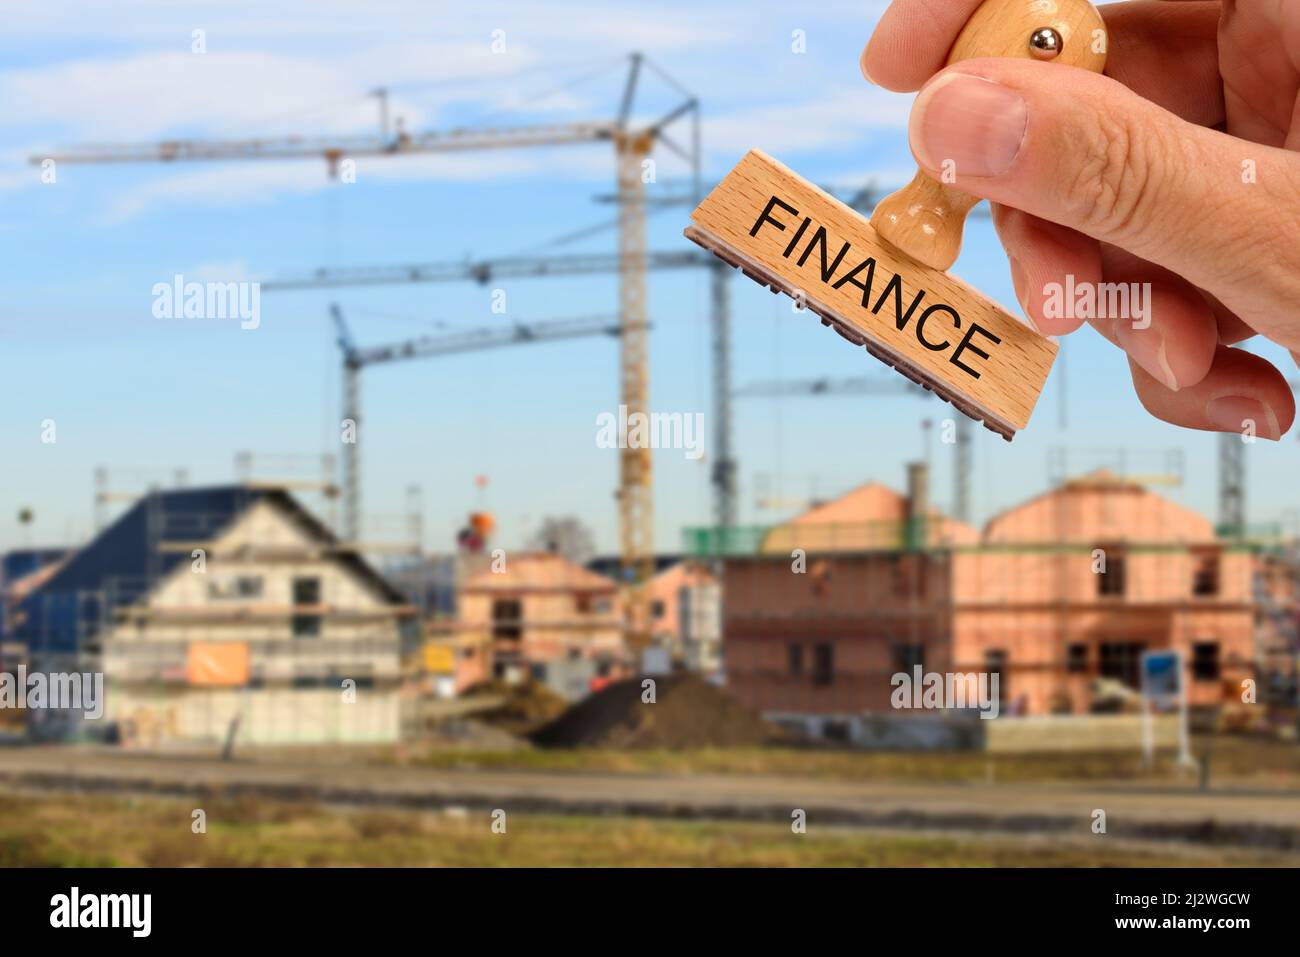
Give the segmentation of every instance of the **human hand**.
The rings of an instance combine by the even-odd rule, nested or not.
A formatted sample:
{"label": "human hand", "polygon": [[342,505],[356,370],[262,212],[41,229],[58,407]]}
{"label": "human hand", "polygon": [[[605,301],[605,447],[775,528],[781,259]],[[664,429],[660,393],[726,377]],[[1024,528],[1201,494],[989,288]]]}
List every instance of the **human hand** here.
{"label": "human hand", "polygon": [[1074,310],[1061,314],[1061,289],[1130,283],[1151,291],[1142,315],[1087,317],[1092,326],[1127,353],[1137,395],[1157,418],[1194,429],[1253,433],[1276,440],[1292,425],[1296,404],[1285,376],[1269,361],[1232,346],[1258,333],[1300,355],[1300,0],[1136,0],[1099,7],[1109,35],[1105,75],[1027,60],[984,58],[943,66],[952,43],[981,0],[893,0],[862,54],[862,71],[871,82],[897,92],[921,90],[912,111],[908,137],[918,164],[937,179],[947,167],[951,186],[992,201],[995,225],[1007,253],[1018,299],[1032,323],[1046,335],[1066,334],[1083,324]]}

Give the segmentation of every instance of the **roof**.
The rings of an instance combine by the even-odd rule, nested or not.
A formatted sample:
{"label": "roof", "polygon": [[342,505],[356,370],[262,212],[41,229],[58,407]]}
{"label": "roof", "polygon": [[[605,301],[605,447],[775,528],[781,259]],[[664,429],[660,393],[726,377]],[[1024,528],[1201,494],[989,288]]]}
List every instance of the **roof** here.
{"label": "roof", "polygon": [[460,588],[461,592],[515,591],[519,590],[542,591],[596,591],[610,594],[617,590],[617,584],[605,576],[594,572],[560,555],[551,553],[525,553],[508,555],[505,570],[498,572],[486,570],[468,576]]}
{"label": "roof", "polygon": [[993,517],[985,526],[983,537],[986,543],[1047,543],[1100,544],[1106,542],[1138,542],[1150,544],[1211,544],[1218,540],[1211,521],[1194,510],[1151,491],[1138,482],[1124,478],[1107,469],[1098,469],[1083,476],[1068,480],[1059,487],[1040,494]]}
{"label": "roof", "polygon": [[[586,567],[590,570],[600,574],[618,583],[622,581],[622,574],[623,562],[621,556],[615,555],[603,555],[592,559],[586,563]],[[683,560],[684,556],[680,554],[660,553],[653,556],[654,571],[656,575],[674,566]]]}
{"label": "roof", "polygon": [[66,547],[29,547],[18,549],[13,549],[0,556],[0,588],[8,588],[32,573],[49,565],[62,560],[74,550]]}
{"label": "roof", "polygon": [[41,567],[10,583],[7,589],[7,599],[14,602],[20,602],[28,595],[43,586],[55,576],[65,562],[59,560]]}
{"label": "roof", "polygon": [[71,551],[67,549],[27,549],[19,551],[11,551],[0,558],[0,639],[9,640],[22,619],[17,609],[23,599],[50,579],[58,570]]}
{"label": "roof", "polygon": [[906,517],[907,501],[905,496],[878,482],[871,482],[855,488],[834,499],[819,504],[790,520],[787,524],[795,525],[841,523],[856,523],[887,520],[900,520]]}
{"label": "roof", "polygon": [[[769,530],[762,545],[762,552],[787,552],[794,548],[821,551],[847,551],[880,550],[900,547],[909,504],[906,496],[878,482],[870,482],[815,507],[788,521]],[[977,529],[944,515],[938,508],[930,508],[925,532],[930,545],[970,544],[978,539]]]}
{"label": "roof", "polygon": [[716,584],[717,580],[704,563],[691,560],[685,560],[673,564],[658,572],[649,583],[652,590],[676,589],[685,586]]}
{"label": "roof", "polygon": [[[104,612],[136,603],[178,565],[191,560],[190,552],[159,548],[164,543],[207,541],[221,534],[254,504],[265,500],[288,512],[291,518],[322,543],[336,543],[335,536],[284,489],[235,485],[151,491],[58,568],[57,572],[25,599],[19,607],[26,617],[19,636],[33,650],[69,652],[76,650],[79,626],[83,636],[93,635]],[[337,558],[375,586],[389,600],[396,603],[405,599],[394,587],[357,554],[344,552]]]}

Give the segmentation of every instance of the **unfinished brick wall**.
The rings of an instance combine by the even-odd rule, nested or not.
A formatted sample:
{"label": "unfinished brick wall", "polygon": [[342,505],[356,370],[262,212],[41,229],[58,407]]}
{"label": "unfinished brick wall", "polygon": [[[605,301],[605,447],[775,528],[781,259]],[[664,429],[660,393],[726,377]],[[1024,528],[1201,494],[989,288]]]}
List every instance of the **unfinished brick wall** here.
{"label": "unfinished brick wall", "polygon": [[[900,646],[920,645],[926,671],[977,671],[1000,667],[1003,706],[1026,713],[1085,712],[1095,705],[1092,684],[1100,676],[1135,685],[1141,651],[1171,648],[1183,651],[1192,704],[1213,704],[1221,700],[1224,684],[1253,672],[1252,555],[1217,540],[1208,519],[1140,486],[1100,473],[1037,497],[991,520],[978,543],[908,552],[897,548],[837,548],[825,544],[854,538],[798,520],[773,530],[765,541],[795,548],[810,541],[802,574],[790,552],[727,560],[724,582],[724,654],[729,688],[758,710],[842,713],[889,710],[890,677],[901,664]],[[852,519],[860,513],[831,503],[809,514]],[[817,675],[818,646],[830,645],[831,675]],[[890,504],[888,495],[848,495]]]}
{"label": "unfinished brick wall", "polygon": [[[898,670],[900,646],[919,646],[926,667],[946,668],[949,656],[948,559],[943,553],[811,556],[803,573],[793,572],[791,560],[753,559],[727,562],[725,575],[724,658],[729,689],[759,711],[850,713],[888,709],[891,676]],[[823,656],[830,654],[829,674]]]}

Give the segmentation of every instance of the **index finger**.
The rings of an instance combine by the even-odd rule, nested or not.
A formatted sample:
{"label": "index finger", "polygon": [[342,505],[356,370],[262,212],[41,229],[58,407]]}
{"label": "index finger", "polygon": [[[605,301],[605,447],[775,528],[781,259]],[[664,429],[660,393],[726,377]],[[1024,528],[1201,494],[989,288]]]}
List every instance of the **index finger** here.
{"label": "index finger", "polygon": [[948,54],[959,33],[983,0],[894,0],[883,14],[861,56],[860,63],[863,74],[873,84],[898,92],[914,92],[945,65]]}
{"label": "index finger", "polygon": [[[1105,73],[1146,98],[1189,121],[1212,127],[1224,120],[1222,84],[1218,73],[1217,34],[1220,10],[1219,0],[1133,0],[1097,6],[1111,36]],[[864,75],[871,83],[898,92],[916,91],[946,65],[947,56],[961,30],[983,0],[895,0],[883,14],[859,61]]]}

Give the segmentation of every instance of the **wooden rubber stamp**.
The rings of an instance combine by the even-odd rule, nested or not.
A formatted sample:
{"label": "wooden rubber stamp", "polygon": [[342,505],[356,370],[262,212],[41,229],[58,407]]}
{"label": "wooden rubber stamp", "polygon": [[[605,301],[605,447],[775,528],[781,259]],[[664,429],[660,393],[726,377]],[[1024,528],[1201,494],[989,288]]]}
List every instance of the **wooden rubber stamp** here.
{"label": "wooden rubber stamp", "polygon": [[[880,202],[870,221],[759,150],[751,150],[695,210],[684,235],[759,283],[789,295],[841,335],[1009,440],[1027,423],[1056,355],[1057,345],[966,284],[946,273],[958,255],[966,215],[978,200],[920,172],[907,186]],[[1100,71],[1105,63],[1104,27],[1100,16],[1086,0],[986,0],[972,15],[952,47],[947,63],[983,56],[1024,57]]]}

